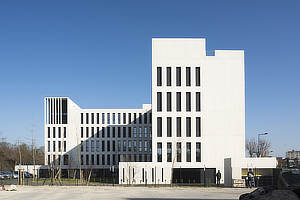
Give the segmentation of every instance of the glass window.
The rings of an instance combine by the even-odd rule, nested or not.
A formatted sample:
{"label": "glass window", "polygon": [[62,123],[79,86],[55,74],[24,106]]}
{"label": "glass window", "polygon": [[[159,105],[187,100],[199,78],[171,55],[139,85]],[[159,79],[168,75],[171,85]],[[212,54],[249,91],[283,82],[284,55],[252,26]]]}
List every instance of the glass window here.
{"label": "glass window", "polygon": [[126,127],[123,127],[123,138],[126,138]]}
{"label": "glass window", "polygon": [[141,153],[142,149],[142,141],[140,139],[139,144],[139,150]]}
{"label": "glass window", "polygon": [[157,162],[162,162],[162,144],[163,143],[159,142],[157,144]]}
{"label": "glass window", "polygon": [[167,117],[167,137],[172,137],[172,118],[171,117]]}
{"label": "glass window", "polygon": [[97,124],[99,124],[99,113],[97,113]]}
{"label": "glass window", "polygon": [[57,151],[56,150],[55,148],[56,144],[55,146],[55,141],[53,141],[53,152]]}
{"label": "glass window", "polygon": [[191,111],[191,92],[186,92],[186,110],[187,112]]}
{"label": "glass window", "polygon": [[167,162],[172,162],[172,144],[173,143],[169,142],[167,144]]}
{"label": "glass window", "polygon": [[196,67],[196,86],[200,86],[200,67]]}
{"label": "glass window", "polygon": [[115,124],[115,113],[113,113],[113,122],[111,123]]}
{"label": "glass window", "polygon": [[196,111],[201,111],[201,93],[200,92],[196,92]]}
{"label": "glass window", "polygon": [[186,137],[191,137],[191,117],[187,117],[186,120]]}
{"label": "glass window", "polygon": [[94,113],[91,113],[91,124],[94,124]]}
{"label": "glass window", "polygon": [[126,151],[126,141],[124,139],[123,144],[123,151]]}
{"label": "glass window", "polygon": [[157,120],[157,137],[162,137],[162,117],[158,117]]}
{"label": "glass window", "polygon": [[201,118],[200,117],[196,117],[196,137],[201,137]]}
{"label": "glass window", "polygon": [[148,141],[146,139],[144,142],[144,151],[147,152],[148,148]]}
{"label": "glass window", "polygon": [[120,153],[121,149],[121,142],[122,141],[118,140],[118,150]]}
{"label": "glass window", "polygon": [[171,86],[171,67],[167,67],[167,86]]}
{"label": "glass window", "polygon": [[89,136],[89,127],[86,127],[86,138],[90,137]]}
{"label": "glass window", "polygon": [[171,92],[167,92],[167,110],[168,112],[172,111],[172,103],[171,96]]}
{"label": "glass window", "polygon": [[202,143],[198,142],[196,144],[196,162],[201,162],[201,144]]}
{"label": "glass window", "polygon": [[161,67],[157,67],[157,86],[162,86],[162,68]]}
{"label": "glass window", "polygon": [[107,124],[110,124],[110,113],[107,113]]}
{"label": "glass window", "polygon": [[186,145],[186,162],[191,162],[191,142],[187,142]]}
{"label": "glass window", "polygon": [[105,124],[105,115],[106,114],[102,113],[102,124]]}
{"label": "glass window", "polygon": [[181,117],[177,117],[176,120],[177,125],[176,123],[177,126],[176,135],[177,137],[181,137]]}
{"label": "glass window", "polygon": [[50,127],[46,128],[48,129],[48,138],[50,138]]}
{"label": "glass window", "polygon": [[86,152],[90,151],[89,150],[89,141],[86,141]]}
{"label": "glass window", "polygon": [[123,124],[126,124],[126,113],[123,113]]}
{"label": "glass window", "polygon": [[89,122],[89,113],[86,113],[86,124],[90,123]]}
{"label": "glass window", "polygon": [[142,124],[142,113],[139,113],[139,124]]}
{"label": "glass window", "polygon": [[118,124],[121,124],[121,115],[122,114],[118,113]]}
{"label": "glass window", "polygon": [[181,142],[177,142],[177,162],[181,162]]}
{"label": "glass window", "polygon": [[99,152],[100,150],[100,143],[98,139],[96,142],[96,151]]}
{"label": "glass window", "polygon": [[61,127],[58,127],[58,138],[61,138]]}
{"label": "glass window", "polygon": [[48,152],[50,152],[50,147],[51,149],[50,145],[50,141],[48,141]]}
{"label": "glass window", "polygon": [[112,144],[113,150],[114,152],[116,148],[115,144],[116,145],[114,140]]}
{"label": "glass window", "polygon": [[58,141],[58,152],[61,152],[61,141]]}
{"label": "glass window", "polygon": [[134,151],[137,151],[137,141],[135,139],[133,145],[134,143]]}
{"label": "glass window", "polygon": [[180,112],[181,110],[181,92],[176,92],[176,111]]}
{"label": "glass window", "polygon": [[53,138],[55,138],[55,130],[56,130],[54,126],[53,128]]}
{"label": "glass window", "polygon": [[181,67],[176,67],[176,86],[181,86]]}
{"label": "glass window", "polygon": [[91,152],[94,152],[94,141],[91,141]]}
{"label": "glass window", "polygon": [[142,135],[142,127],[139,127],[139,136],[141,139]]}
{"label": "glass window", "polygon": [[128,151],[131,151],[132,145],[130,139],[128,142]]}
{"label": "glass window", "polygon": [[147,127],[144,127],[144,137],[147,138]]}
{"label": "glass window", "polygon": [[102,152],[106,151],[105,150],[105,141],[102,141]]}
{"label": "glass window", "polygon": [[144,124],[147,124],[147,113],[144,113],[143,117],[144,115]]}
{"label": "glass window", "polygon": [[191,86],[191,83],[190,79],[191,75],[191,68],[190,67],[186,67],[186,86]]}
{"label": "glass window", "polygon": [[83,152],[83,147],[84,149],[83,145],[83,141],[81,141],[80,148],[81,148],[81,152]]}
{"label": "glass window", "polygon": [[81,123],[82,125],[84,120],[83,119],[83,113],[81,113]]}
{"label": "glass window", "polygon": [[157,112],[161,112],[162,110],[162,93],[161,92],[157,92]]}
{"label": "glass window", "polygon": [[63,142],[64,146],[63,149],[64,147],[64,152],[66,152],[66,141]]}
{"label": "glass window", "polygon": [[107,150],[109,153],[110,149],[110,141],[107,141]]}

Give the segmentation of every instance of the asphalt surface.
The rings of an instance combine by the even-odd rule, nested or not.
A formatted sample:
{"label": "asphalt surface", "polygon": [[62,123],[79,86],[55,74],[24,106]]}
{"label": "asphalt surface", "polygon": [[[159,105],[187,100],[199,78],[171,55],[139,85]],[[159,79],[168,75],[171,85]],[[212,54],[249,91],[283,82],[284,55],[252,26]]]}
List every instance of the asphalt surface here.
{"label": "asphalt surface", "polygon": [[[203,200],[214,199],[225,199],[223,200],[239,199],[240,194],[249,193],[255,189],[243,188],[220,188],[212,187],[208,188],[196,187],[147,187],[129,187],[119,186],[115,187],[109,186],[17,186],[17,191],[0,191],[0,199],[19,200],[34,199],[56,199],[60,200],[75,199],[82,199],[86,200],[91,199],[128,200],[150,200],[163,199],[174,200],[185,199],[192,200],[199,199]],[[5,186],[8,188],[11,186],[7,185]]]}

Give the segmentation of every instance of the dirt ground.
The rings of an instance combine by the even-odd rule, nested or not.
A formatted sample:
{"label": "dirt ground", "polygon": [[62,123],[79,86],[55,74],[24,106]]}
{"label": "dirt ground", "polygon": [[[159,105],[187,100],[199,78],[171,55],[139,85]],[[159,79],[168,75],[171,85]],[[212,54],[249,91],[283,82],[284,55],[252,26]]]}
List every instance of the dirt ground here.
{"label": "dirt ground", "polygon": [[[116,187],[108,186],[45,186],[17,186],[17,191],[0,191],[0,199],[22,200],[31,199],[59,199],[63,200],[72,199],[82,199],[86,200],[91,199],[127,200],[141,200],[170,199],[178,200],[181,199],[187,199],[191,200],[198,199],[206,200],[207,199],[222,199],[226,200],[233,199],[238,199],[241,194],[248,193],[255,189],[243,188],[218,188],[212,187],[208,188],[190,187],[161,187],[157,188],[151,187],[130,187],[114,186]],[[9,188],[9,185],[5,186]]]}

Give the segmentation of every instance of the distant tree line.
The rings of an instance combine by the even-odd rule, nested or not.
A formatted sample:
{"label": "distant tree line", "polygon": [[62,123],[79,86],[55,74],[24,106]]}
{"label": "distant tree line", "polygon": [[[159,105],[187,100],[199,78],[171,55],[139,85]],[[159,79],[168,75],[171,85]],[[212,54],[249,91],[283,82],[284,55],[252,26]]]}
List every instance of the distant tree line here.
{"label": "distant tree line", "polygon": [[[15,165],[20,163],[21,160],[21,164],[33,164],[33,153],[32,146],[30,143],[29,145],[23,142],[18,144],[12,144],[8,142],[6,142],[6,138],[1,138],[0,139],[0,171],[13,171]],[[34,150],[35,156],[35,161],[36,165],[43,165],[44,163],[44,147],[42,146]],[[0,132],[0,137],[1,137],[1,133]]]}

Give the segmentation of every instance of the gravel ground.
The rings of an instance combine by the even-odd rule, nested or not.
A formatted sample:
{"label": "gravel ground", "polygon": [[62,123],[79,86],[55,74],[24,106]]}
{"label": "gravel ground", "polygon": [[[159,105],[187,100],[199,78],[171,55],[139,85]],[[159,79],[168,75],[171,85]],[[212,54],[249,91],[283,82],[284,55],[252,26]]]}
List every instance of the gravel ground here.
{"label": "gravel ground", "polygon": [[212,187],[208,188],[190,187],[161,187],[157,188],[151,187],[125,187],[119,186],[115,187],[107,186],[54,186],[17,186],[17,191],[0,191],[0,199],[22,200],[31,199],[56,199],[60,200],[75,199],[82,199],[86,200],[91,199],[128,200],[140,200],[169,199],[179,200],[180,199],[191,199],[189,200],[198,199],[222,199],[226,200],[233,199],[238,199],[241,194],[248,193],[255,189],[241,188],[218,188]]}

